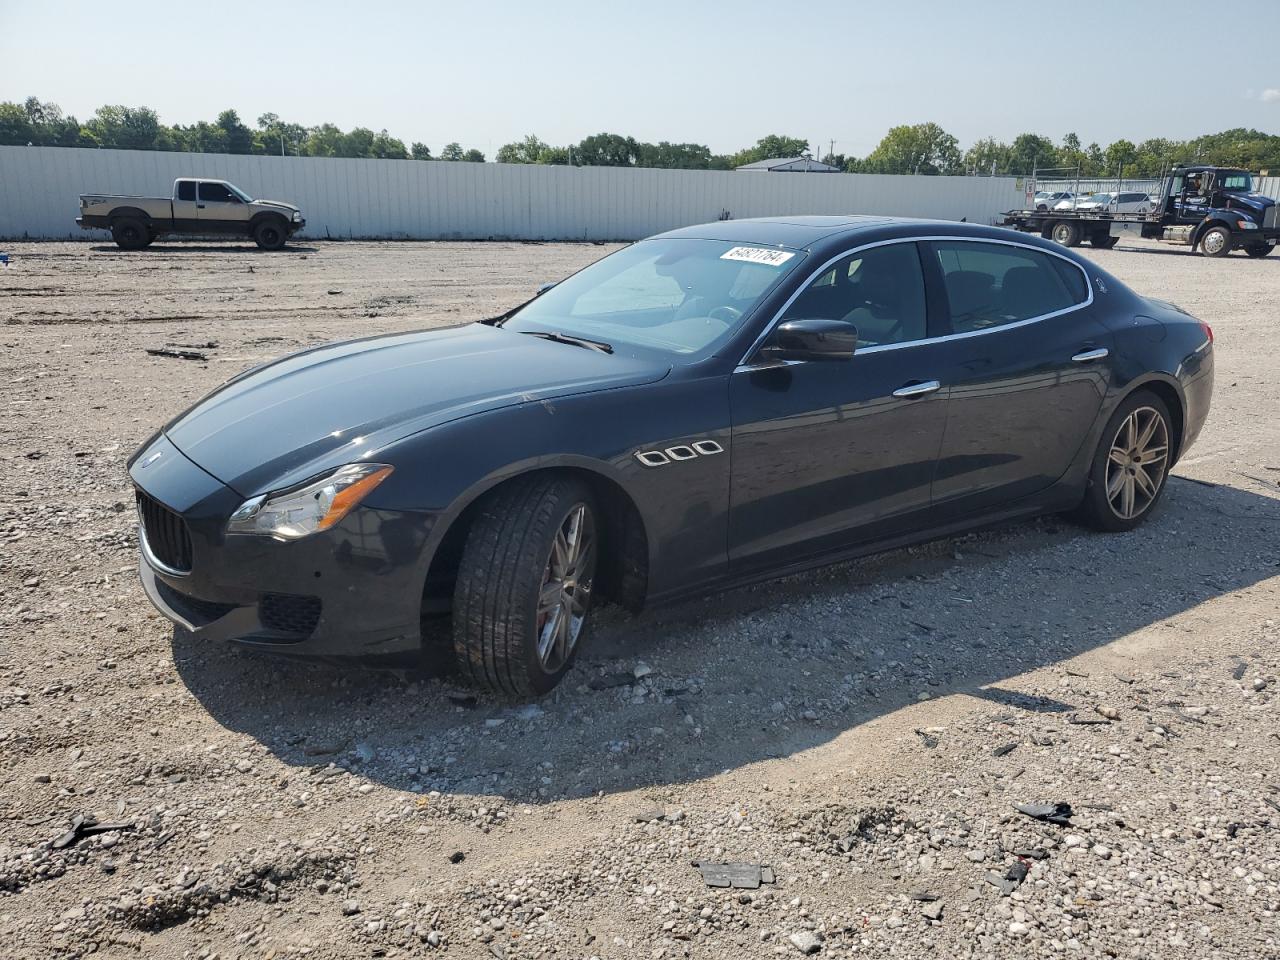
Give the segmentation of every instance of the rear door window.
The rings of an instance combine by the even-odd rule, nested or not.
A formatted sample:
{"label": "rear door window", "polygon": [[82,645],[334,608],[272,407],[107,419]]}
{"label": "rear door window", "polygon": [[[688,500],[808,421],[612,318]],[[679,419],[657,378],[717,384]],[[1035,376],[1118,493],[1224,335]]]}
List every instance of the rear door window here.
{"label": "rear door window", "polygon": [[1087,279],[1079,268],[1047,253],[1012,245],[965,241],[937,241],[930,246],[942,272],[948,301],[952,334],[976,332],[1055,313],[1083,303],[1088,299]]}
{"label": "rear door window", "polygon": [[196,183],[193,181],[180,181],[178,184],[177,199],[181,201],[194,201],[196,198]]}

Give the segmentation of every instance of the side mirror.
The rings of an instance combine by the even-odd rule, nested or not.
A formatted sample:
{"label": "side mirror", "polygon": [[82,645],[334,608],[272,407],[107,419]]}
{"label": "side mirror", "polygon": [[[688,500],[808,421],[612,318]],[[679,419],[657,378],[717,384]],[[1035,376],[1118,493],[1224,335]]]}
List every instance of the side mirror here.
{"label": "side mirror", "polygon": [[823,361],[851,359],[855,352],[857,341],[857,329],[855,325],[846,321],[822,318],[784,320],[774,331],[768,343],[758,352],[761,360],[794,361]]}

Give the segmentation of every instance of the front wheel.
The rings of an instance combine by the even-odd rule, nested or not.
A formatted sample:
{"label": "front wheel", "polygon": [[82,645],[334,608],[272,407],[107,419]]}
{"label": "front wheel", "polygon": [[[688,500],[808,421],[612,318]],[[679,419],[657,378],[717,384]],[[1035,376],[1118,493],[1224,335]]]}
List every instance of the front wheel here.
{"label": "front wheel", "polygon": [[1248,256],[1254,258],[1260,258],[1268,256],[1274,248],[1273,244],[1256,244],[1245,248]]}
{"label": "front wheel", "polygon": [[288,235],[287,231],[281,223],[273,218],[264,220],[255,227],[253,232],[254,240],[261,249],[274,251],[282,249],[285,245]]}
{"label": "front wheel", "polygon": [[1230,254],[1232,244],[1230,231],[1226,228],[1221,226],[1215,226],[1210,228],[1201,236],[1199,244],[1202,254],[1208,257],[1221,257]]}
{"label": "front wheel", "polygon": [[1171,416],[1165,403],[1153,393],[1144,390],[1135,393],[1123,401],[1107,423],[1090,469],[1086,494],[1075,514],[1078,520],[1103,531],[1126,531],[1134,528],[1150,514],[1163,492],[1171,463]]}
{"label": "front wheel", "polygon": [[587,631],[599,547],[596,505],[588,487],[576,479],[550,473],[508,482],[483,501],[469,531],[456,578],[452,616],[453,650],[462,673],[473,683],[510,697],[540,696],[553,689],[571,667]]}

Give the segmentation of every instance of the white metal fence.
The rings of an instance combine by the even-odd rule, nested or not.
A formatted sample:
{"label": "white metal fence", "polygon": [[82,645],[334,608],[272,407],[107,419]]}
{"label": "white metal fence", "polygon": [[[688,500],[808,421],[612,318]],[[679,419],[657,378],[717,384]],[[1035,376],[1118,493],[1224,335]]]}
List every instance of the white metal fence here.
{"label": "white metal fence", "polygon": [[167,195],[176,176],[204,176],[230,180],[252,195],[297,203],[307,219],[304,237],[426,239],[631,240],[679,226],[724,218],[811,214],[881,214],[991,223],[1000,212],[1023,205],[1019,182],[1011,178],[944,177],[793,173],[748,174],[735,172],[283,157],[0,146],[0,237],[42,239],[105,236],[80,232],[75,223],[80,193]]}

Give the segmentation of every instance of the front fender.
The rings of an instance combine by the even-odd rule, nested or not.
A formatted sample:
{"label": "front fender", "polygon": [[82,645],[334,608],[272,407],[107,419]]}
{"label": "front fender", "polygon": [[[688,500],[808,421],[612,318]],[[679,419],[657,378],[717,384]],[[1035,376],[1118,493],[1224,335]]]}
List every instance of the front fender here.
{"label": "front fender", "polygon": [[[721,375],[686,380],[672,380],[508,407],[457,420],[423,431],[380,451],[378,459],[394,464],[395,472],[369,496],[368,506],[381,509],[415,511],[433,518],[419,563],[422,580],[439,545],[467,508],[502,482],[542,469],[577,469],[611,482],[634,503],[644,527],[649,550],[651,598],[724,574],[726,562],[730,451],[727,379]],[[655,467],[645,466],[635,454],[694,442],[710,440],[723,452],[694,456]]]}

